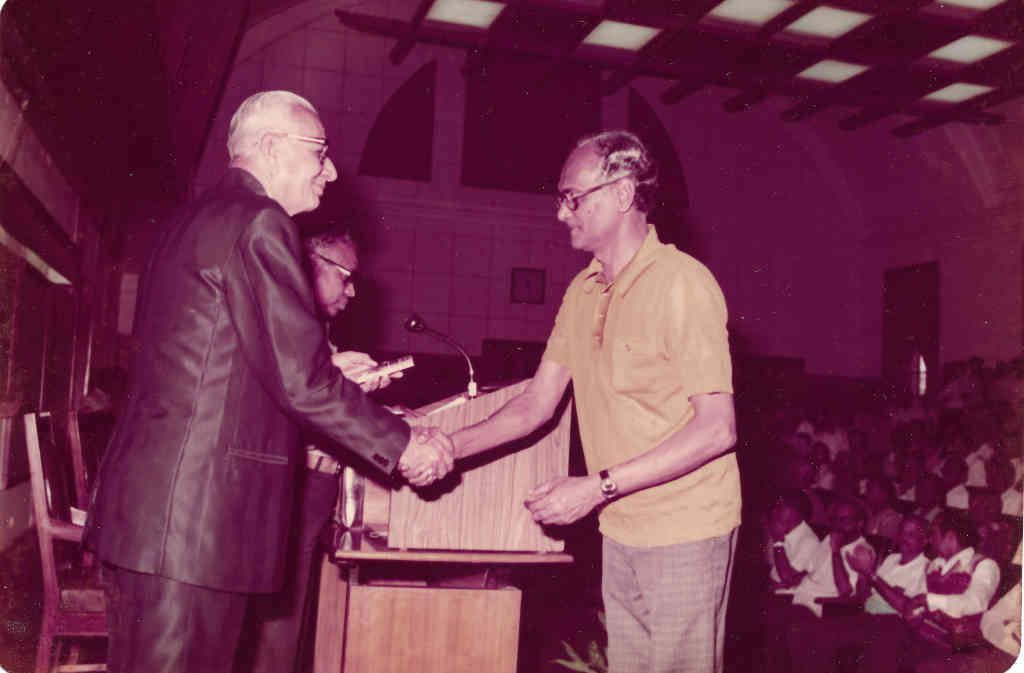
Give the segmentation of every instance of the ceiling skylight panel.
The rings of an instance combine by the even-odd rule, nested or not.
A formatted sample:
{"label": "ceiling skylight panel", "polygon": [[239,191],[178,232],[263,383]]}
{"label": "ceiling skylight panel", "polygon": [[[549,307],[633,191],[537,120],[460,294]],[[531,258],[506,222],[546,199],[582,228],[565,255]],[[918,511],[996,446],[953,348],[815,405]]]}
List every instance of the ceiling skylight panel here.
{"label": "ceiling skylight panel", "polygon": [[800,78],[830,83],[839,83],[856,76],[868,70],[868,66],[864,65],[829,59],[825,59],[809,67],[796,75]]}
{"label": "ceiling skylight panel", "polygon": [[820,6],[805,14],[785,28],[783,32],[835,39],[868,22],[873,16],[869,14],[826,6]]}
{"label": "ceiling skylight panel", "polygon": [[948,103],[959,103],[993,91],[994,87],[970,83],[958,82],[930,93],[923,97],[923,100]]}
{"label": "ceiling skylight panel", "polygon": [[643,47],[661,31],[656,28],[610,20],[604,20],[583,40],[583,44],[616,48],[635,51]]}
{"label": "ceiling skylight panel", "polygon": [[505,7],[504,3],[487,0],[436,0],[427,14],[426,19],[433,21],[456,24],[486,29],[490,26]]}
{"label": "ceiling skylight panel", "polygon": [[709,17],[740,23],[752,25],[763,25],[791,7],[795,4],[792,0],[725,0],[708,12]]}
{"label": "ceiling skylight panel", "polygon": [[934,4],[940,6],[952,6],[971,10],[984,11],[993,8],[1006,0],[937,0]]}
{"label": "ceiling skylight panel", "polygon": [[1012,46],[1012,42],[993,38],[975,35],[967,35],[931,52],[928,56],[936,59],[961,63],[973,63],[989,57]]}

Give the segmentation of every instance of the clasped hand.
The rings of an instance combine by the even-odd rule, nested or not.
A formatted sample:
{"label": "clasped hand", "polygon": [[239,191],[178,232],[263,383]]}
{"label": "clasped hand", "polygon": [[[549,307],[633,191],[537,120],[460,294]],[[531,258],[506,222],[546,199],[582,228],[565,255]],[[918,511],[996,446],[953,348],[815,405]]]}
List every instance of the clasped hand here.
{"label": "clasped hand", "polygon": [[446,476],[454,467],[454,447],[450,438],[436,427],[414,427],[406,449],[399,460],[399,472],[413,486],[420,487],[428,485]]}

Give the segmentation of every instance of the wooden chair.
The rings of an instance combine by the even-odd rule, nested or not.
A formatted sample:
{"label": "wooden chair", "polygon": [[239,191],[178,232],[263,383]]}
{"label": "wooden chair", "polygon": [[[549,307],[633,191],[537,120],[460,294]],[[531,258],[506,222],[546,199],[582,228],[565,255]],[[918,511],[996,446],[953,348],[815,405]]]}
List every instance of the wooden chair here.
{"label": "wooden chair", "polygon": [[[78,662],[80,649],[78,641],[73,641],[68,652],[68,662],[61,663],[66,638],[107,637],[105,598],[96,575],[97,567],[84,557],[81,548],[84,508],[86,495],[84,478],[78,470],[82,460],[75,458],[76,418],[74,414],[57,415],[30,413],[24,415],[25,440],[29,462],[33,510],[39,542],[44,596],[39,642],[37,650],[36,673],[65,673],[106,670],[105,664],[82,664]],[[67,546],[71,546],[71,552],[62,554]]]}

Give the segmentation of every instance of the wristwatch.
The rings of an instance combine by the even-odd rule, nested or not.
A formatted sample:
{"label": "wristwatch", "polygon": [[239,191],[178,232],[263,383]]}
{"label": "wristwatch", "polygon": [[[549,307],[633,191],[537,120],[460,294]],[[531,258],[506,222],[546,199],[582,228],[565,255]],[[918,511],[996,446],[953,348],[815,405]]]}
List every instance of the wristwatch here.
{"label": "wristwatch", "polygon": [[607,500],[614,499],[618,493],[618,487],[614,480],[611,478],[608,469],[600,470],[599,472],[601,495]]}

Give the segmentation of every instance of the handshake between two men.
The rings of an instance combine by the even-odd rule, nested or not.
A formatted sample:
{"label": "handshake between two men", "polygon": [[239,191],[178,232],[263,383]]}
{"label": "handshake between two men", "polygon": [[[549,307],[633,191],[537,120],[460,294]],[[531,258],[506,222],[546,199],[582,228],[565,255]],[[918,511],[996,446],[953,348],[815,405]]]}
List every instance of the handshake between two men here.
{"label": "handshake between two men", "polygon": [[[455,458],[454,446],[450,438],[438,428],[413,425],[409,442],[399,461],[398,469],[403,478],[415,487],[423,487],[443,478],[453,469]],[[360,380],[360,386],[364,392],[370,392],[388,386],[394,378],[402,378],[402,373],[398,372],[365,378],[364,375],[379,364],[366,353],[355,351],[343,351],[332,355],[332,364],[340,370],[345,377],[354,380]],[[408,409],[391,409],[409,418],[416,415]]]}
{"label": "handshake between two men", "polygon": [[450,438],[436,427],[414,427],[407,446],[399,461],[398,469],[403,477],[413,486],[420,487],[428,485],[446,476],[454,466],[454,447]]}

